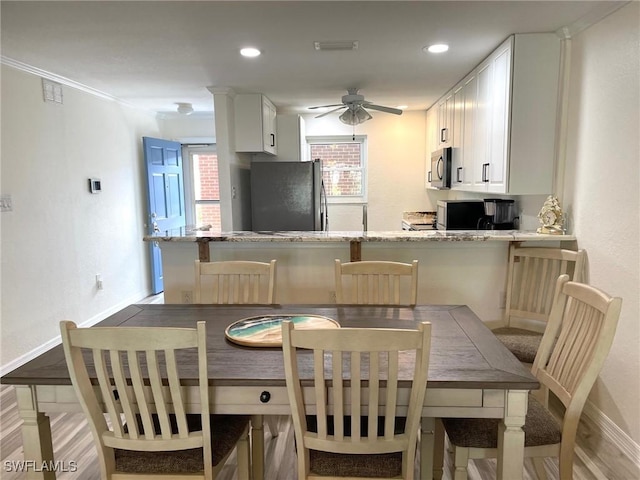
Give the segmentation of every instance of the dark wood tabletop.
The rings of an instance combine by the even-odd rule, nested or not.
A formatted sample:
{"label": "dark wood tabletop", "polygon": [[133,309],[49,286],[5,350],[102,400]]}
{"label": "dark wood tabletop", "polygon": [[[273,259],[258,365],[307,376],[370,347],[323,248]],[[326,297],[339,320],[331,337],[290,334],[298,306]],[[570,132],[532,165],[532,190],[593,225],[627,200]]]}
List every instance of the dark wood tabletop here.
{"label": "dark wood tabletop", "polygon": [[[432,322],[432,340],[428,384],[430,388],[509,389],[533,390],[539,387],[538,382],[496,338],[475,314],[467,306],[434,306],[396,307],[315,305],[252,306],[146,304],[129,306],[105,319],[95,326],[174,326],[194,327],[197,321],[207,321],[207,340],[210,382],[216,385],[266,385],[285,386],[282,352],[279,348],[261,348],[240,346],[227,340],[224,333],[226,327],[237,320],[253,316],[269,314],[312,314],[326,316],[336,320],[343,327],[396,328],[414,328],[419,321]],[[1,384],[28,385],[71,385],[61,344],[0,378]],[[187,378],[197,379],[195,355],[193,359],[184,358],[183,363],[193,364],[193,375],[187,374]]]}

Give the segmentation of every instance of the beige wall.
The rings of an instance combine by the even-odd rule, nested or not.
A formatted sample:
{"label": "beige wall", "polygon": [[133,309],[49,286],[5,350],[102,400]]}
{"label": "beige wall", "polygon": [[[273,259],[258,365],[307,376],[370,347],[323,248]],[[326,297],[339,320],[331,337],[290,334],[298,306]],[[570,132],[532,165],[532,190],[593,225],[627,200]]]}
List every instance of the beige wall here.
{"label": "beige wall", "polygon": [[634,1],[572,39],[567,158],[564,203],[580,247],[587,250],[589,259],[590,283],[612,294],[623,298],[622,312],[613,346],[600,377],[590,395],[590,401],[634,440],[636,444],[640,443],[640,199],[640,121],[639,31],[640,3]]}
{"label": "beige wall", "polygon": [[[1,192],[13,196],[13,211],[1,213],[1,364],[4,371],[25,355],[50,347],[59,335],[58,323],[62,318],[82,323],[92,323],[147,295],[150,290],[146,244],[142,243],[145,206],[141,136],[160,136],[155,117],[69,87],[63,87],[64,105],[43,102],[41,78],[2,65],[1,146]],[[93,195],[88,192],[88,177],[100,177],[104,191]],[[104,290],[96,290],[96,274],[102,274]]]}

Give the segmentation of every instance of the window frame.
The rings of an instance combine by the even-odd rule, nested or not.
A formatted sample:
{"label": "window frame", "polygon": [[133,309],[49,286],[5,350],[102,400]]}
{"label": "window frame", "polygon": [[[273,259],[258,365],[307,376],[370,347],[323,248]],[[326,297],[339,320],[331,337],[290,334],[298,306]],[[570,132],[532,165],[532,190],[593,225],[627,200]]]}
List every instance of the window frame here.
{"label": "window frame", "polygon": [[[311,153],[311,146],[319,144],[360,143],[360,153],[361,165],[360,169],[362,173],[362,195],[346,196],[326,195],[327,204],[350,204],[359,205],[366,204],[368,200],[368,174],[367,135],[327,135],[325,136],[307,136],[306,138],[308,157],[313,160]],[[322,172],[325,172],[324,166],[322,166]],[[332,169],[327,169],[327,171],[332,171]]]}
{"label": "window frame", "polygon": [[216,200],[195,200],[195,180],[193,170],[194,166],[192,160],[192,155],[205,154],[217,154],[217,144],[183,144],[182,150],[184,186],[185,204],[186,224],[196,226],[196,205],[207,205],[216,204],[220,205],[220,199]]}

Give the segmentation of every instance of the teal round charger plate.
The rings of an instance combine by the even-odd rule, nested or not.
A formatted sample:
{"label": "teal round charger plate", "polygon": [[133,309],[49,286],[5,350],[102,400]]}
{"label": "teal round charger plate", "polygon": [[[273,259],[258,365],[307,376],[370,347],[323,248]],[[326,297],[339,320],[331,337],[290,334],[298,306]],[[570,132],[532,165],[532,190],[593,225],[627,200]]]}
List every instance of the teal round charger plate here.
{"label": "teal round charger plate", "polygon": [[225,335],[228,340],[239,345],[255,347],[282,347],[282,340],[281,325],[283,321],[288,320],[292,321],[297,329],[332,328],[340,328],[339,323],[328,317],[318,315],[300,314],[291,314],[289,315],[264,315],[245,318],[237,321],[228,326],[225,331]]}

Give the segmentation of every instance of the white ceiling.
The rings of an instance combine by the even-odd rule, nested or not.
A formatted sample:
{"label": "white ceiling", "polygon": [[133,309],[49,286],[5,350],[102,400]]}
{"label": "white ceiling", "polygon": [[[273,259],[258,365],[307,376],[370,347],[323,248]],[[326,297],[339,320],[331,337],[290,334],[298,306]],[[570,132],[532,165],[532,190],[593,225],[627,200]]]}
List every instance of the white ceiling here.
{"label": "white ceiling", "polygon": [[[305,111],[308,106],[339,102],[348,87],[358,87],[369,101],[386,106],[408,105],[410,109],[426,109],[469,71],[511,33],[554,32],[566,26],[569,32],[578,31],[627,2],[601,1],[409,1],[286,1],[282,2],[148,1],[43,1],[1,1],[1,50],[3,62],[16,66],[23,64],[98,90],[134,106],[158,112],[175,112],[175,102],[191,102],[197,112],[212,112],[214,103],[207,87],[231,88],[238,92],[260,92],[266,94],[280,110]],[[358,51],[315,52],[314,41],[339,41],[358,40]],[[449,52],[439,55],[423,53],[422,47],[438,41],[450,44]],[[264,53],[256,59],[241,58],[238,50],[247,44],[260,48]]]}

